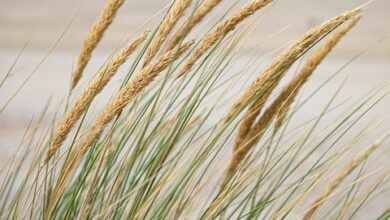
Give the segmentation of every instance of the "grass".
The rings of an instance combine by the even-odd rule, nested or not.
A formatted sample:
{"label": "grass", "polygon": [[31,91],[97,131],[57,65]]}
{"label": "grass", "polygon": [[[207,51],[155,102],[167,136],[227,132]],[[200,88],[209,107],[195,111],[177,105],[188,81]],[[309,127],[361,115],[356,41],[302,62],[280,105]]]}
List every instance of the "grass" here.
{"label": "grass", "polygon": [[[222,1],[210,0],[195,2],[188,0],[175,0],[160,24],[151,32],[142,33],[109,59],[87,85],[78,85],[79,81],[94,49],[98,44],[124,1],[108,0],[102,13],[87,36],[70,84],[69,96],[77,101],[66,101],[58,112],[58,117],[52,117],[49,124],[44,122],[51,109],[45,107],[40,117],[32,120],[16,152],[1,169],[0,196],[0,219],[242,219],[351,219],[356,218],[375,197],[380,192],[388,187],[388,167],[376,161],[369,161],[369,156],[384,143],[388,134],[383,135],[383,126],[375,122],[362,127],[361,120],[387,95],[386,88],[375,89],[354,103],[337,100],[346,82],[342,82],[339,88],[325,100],[325,108],[314,117],[298,125],[292,123],[308,101],[316,98],[316,94],[360,55],[349,60],[310,94],[303,89],[321,63],[341,39],[363,18],[364,5],[329,19],[302,36],[265,67],[249,61],[244,67],[237,62],[243,54],[240,47],[262,19],[254,15],[272,6],[273,0],[249,0],[242,8],[235,11],[236,1],[205,35],[192,40],[188,37],[195,26],[207,20],[207,16]],[[130,63],[130,68],[110,99],[96,116],[91,108],[105,88],[125,61]],[[373,218],[387,219],[389,210],[382,213],[369,213]],[[19,56],[1,81],[0,88],[5,83]],[[336,118],[328,119],[329,115],[343,107],[348,110],[337,114]],[[255,75],[254,80],[240,84],[252,71]],[[74,90],[76,85],[85,87],[79,95]],[[287,78],[295,69],[296,73],[291,80]],[[379,139],[375,142],[369,139],[375,136]],[[229,91],[239,89],[239,94]]]}

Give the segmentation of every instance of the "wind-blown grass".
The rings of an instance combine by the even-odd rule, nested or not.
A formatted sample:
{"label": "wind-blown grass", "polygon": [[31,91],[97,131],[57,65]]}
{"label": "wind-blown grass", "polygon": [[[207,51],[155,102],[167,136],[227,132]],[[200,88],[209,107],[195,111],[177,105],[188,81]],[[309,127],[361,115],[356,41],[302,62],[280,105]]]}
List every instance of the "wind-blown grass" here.
{"label": "wind-blown grass", "polygon": [[[241,54],[240,47],[256,26],[258,19],[253,14],[270,5],[270,0],[249,0],[239,11],[223,16],[204,36],[189,42],[184,40],[196,25],[207,20],[207,16],[221,1],[207,0],[197,3],[194,10],[176,31],[175,26],[195,2],[187,0],[175,0],[163,20],[147,40],[146,32],[109,59],[90,81],[74,103],[64,103],[66,113],[45,123],[50,107],[45,107],[40,117],[31,122],[17,151],[1,169],[0,196],[0,218],[9,219],[246,219],[332,218],[339,219],[356,217],[381,189],[388,187],[388,168],[368,159],[370,154],[384,143],[385,137],[372,144],[367,141],[381,133],[380,126],[374,122],[363,128],[357,124],[386,96],[386,88],[373,90],[355,102],[340,102],[336,99],[342,91],[344,83],[326,100],[324,109],[312,118],[298,125],[292,123],[295,117],[318,92],[358,56],[349,60],[309,95],[304,87],[317,67],[335,46],[363,16],[364,5],[334,17],[312,29],[287,48],[273,61],[259,72],[260,66],[254,61],[243,67],[237,62]],[[125,62],[129,62],[131,66],[109,100],[97,115],[92,107],[106,86]],[[297,62],[307,60],[292,79],[287,81],[285,86],[279,85]],[[88,53],[88,60],[104,31],[112,21],[121,2],[106,20],[99,39]],[[256,73],[254,81],[248,85],[241,82],[243,78],[248,78],[251,72]],[[383,213],[371,213],[374,218],[385,219],[390,214],[385,209]],[[327,117],[340,109],[347,109],[330,121]],[[354,158],[350,159],[361,146],[369,146]],[[241,87],[239,95],[230,90]],[[72,89],[77,83],[77,77],[73,77]],[[83,48],[79,56],[86,56]],[[7,82],[7,74],[1,84]],[[328,186],[324,192],[323,185]],[[312,56],[306,57],[312,51]]]}
{"label": "wind-blown grass", "polygon": [[76,68],[72,74],[72,78],[71,89],[75,88],[82,76],[83,72],[89,61],[92,55],[93,50],[95,49],[103,37],[105,32],[113,21],[119,8],[120,8],[126,0],[108,0],[101,14],[92,27],[84,41],[83,47],[80,53]]}

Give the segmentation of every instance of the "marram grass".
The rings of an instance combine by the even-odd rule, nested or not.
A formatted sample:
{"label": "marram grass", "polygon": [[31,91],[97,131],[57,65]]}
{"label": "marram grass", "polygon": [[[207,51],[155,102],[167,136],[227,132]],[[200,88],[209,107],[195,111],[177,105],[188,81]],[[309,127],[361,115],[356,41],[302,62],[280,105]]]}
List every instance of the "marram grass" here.
{"label": "marram grass", "polygon": [[[258,120],[258,122],[255,121],[265,101],[268,97],[258,97],[245,115],[240,125],[235,146],[234,148],[233,159],[225,177],[224,182],[225,183],[229,180],[234,173],[236,168],[251,148],[255,143],[257,139],[261,138],[262,134],[273,118],[281,112],[282,116],[279,116],[275,124],[276,129],[281,126],[281,120],[286,117],[285,115],[289,108],[299,89],[313,72],[316,66],[318,66],[321,61],[330,51],[335,45],[358,21],[360,17],[351,17],[352,21],[346,26],[341,28],[333,34],[320,50],[314,54],[314,55],[303,68],[301,72],[295,76],[287,86],[280,93]],[[274,84],[276,82],[270,82],[264,81],[260,87],[265,88],[270,84]],[[273,75],[277,75],[279,73],[274,71]],[[296,50],[295,48],[291,48],[291,50]],[[278,58],[279,63],[281,58]],[[263,76],[264,73],[260,74]]]}
{"label": "marram grass", "polygon": [[105,32],[113,21],[119,8],[120,8],[126,0],[108,0],[101,14],[92,27],[87,36],[84,42],[77,64],[76,68],[72,74],[72,80],[71,89],[75,88],[82,76],[83,72],[89,61],[92,55],[93,50],[95,49],[103,37]]}
{"label": "marram grass", "polygon": [[[273,0],[247,0],[241,9],[230,11],[213,23],[207,19],[215,7],[238,2],[211,0],[198,1],[175,0],[154,32],[137,33],[136,38],[111,57],[85,86],[78,83],[87,64],[107,28],[113,21],[118,10],[125,1],[108,0],[103,12],[85,39],[76,68],[71,77],[71,95],[75,100],[64,104],[64,114],[58,113],[49,124],[45,123],[50,107],[45,107],[41,117],[32,121],[14,155],[1,167],[0,198],[0,219],[354,219],[364,212],[373,218],[388,219],[390,209],[375,213],[365,208],[375,200],[377,194],[389,187],[389,168],[368,157],[387,142],[381,124],[373,122],[362,128],[356,125],[386,96],[385,88],[375,89],[354,103],[336,103],[336,97],[342,92],[343,84],[325,100],[326,107],[313,118],[297,126],[291,123],[307,101],[316,98],[316,94],[358,56],[349,60],[310,94],[306,94],[304,87],[321,63],[351,29],[363,19],[365,5],[333,17],[307,32],[261,70],[252,61],[243,67],[237,64],[241,52],[240,47],[256,26],[259,18],[256,13],[264,13],[264,8],[271,7]],[[120,85],[115,84],[112,79],[126,62],[132,64]],[[204,36],[193,33],[194,28],[202,22],[215,25]],[[92,109],[100,94],[105,92],[111,94],[110,100],[100,109]],[[328,114],[348,104],[347,111],[339,113],[330,123],[323,123]],[[239,83],[241,78],[247,78],[253,71],[255,75],[253,82]],[[289,75],[293,66],[298,66],[296,75],[289,80],[285,76]],[[109,82],[118,87],[110,92],[105,88]],[[76,85],[83,88],[78,95],[73,89]],[[1,84],[7,83],[8,72]],[[238,89],[238,93],[228,92],[234,88]],[[378,141],[372,142],[372,137],[377,137]],[[194,34],[195,40],[188,40]],[[303,66],[296,65],[302,60]]]}
{"label": "marram grass", "polygon": [[148,33],[144,33],[141,37],[130,44],[112,58],[108,62],[95,77],[86,88],[84,92],[79,96],[79,98],[63,118],[61,122],[57,131],[52,139],[51,145],[46,157],[45,161],[47,162],[54,154],[66,138],[66,137],[77,121],[88,108],[92,102],[95,96],[99,94],[118,70],[121,65],[127,60],[130,55],[146,39]]}

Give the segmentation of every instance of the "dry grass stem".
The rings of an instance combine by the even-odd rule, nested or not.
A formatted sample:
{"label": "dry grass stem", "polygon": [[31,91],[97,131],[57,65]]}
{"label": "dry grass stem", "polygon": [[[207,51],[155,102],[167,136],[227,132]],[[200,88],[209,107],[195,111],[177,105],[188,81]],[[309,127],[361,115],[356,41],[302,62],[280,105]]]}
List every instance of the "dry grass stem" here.
{"label": "dry grass stem", "polygon": [[253,0],[232,16],[218,25],[215,29],[207,34],[202,40],[200,44],[197,48],[192,54],[177,76],[180,77],[186,74],[200,57],[219,40],[229,33],[230,31],[234,30],[237,25],[251,15],[268,4],[274,0]]}
{"label": "dry grass stem", "polygon": [[[343,36],[357,23],[361,16],[357,16],[347,25],[336,32],[329,39],[315,54],[307,63],[302,70],[282,91],[270,106],[265,111],[257,123],[253,126],[256,118],[260,113],[262,107],[272,91],[266,92],[266,96],[259,96],[251,106],[241,122],[235,144],[233,154],[233,158],[230,164],[227,172],[222,183],[222,187],[227,183],[234,174],[238,166],[258,140],[263,136],[264,132],[271,122],[272,120],[279,112],[288,111],[288,107],[292,102],[298,93],[300,87],[304,84],[315,69]],[[299,50],[293,47],[290,49],[293,51]]]}
{"label": "dry grass stem", "polygon": [[248,133],[252,128],[253,124],[258,116],[262,106],[264,104],[258,101],[254,103],[245,115],[240,124],[239,129],[236,140],[235,145],[234,152],[239,151],[239,149],[243,142],[246,138],[248,134]]}
{"label": "dry grass stem", "polygon": [[388,176],[389,171],[387,173],[378,178],[365,192],[361,193],[353,199],[347,204],[345,206],[341,211],[339,215],[337,216],[336,220],[340,220],[347,219],[346,215],[350,212],[352,208],[357,206],[368,197],[370,193],[374,191]]}
{"label": "dry grass stem", "polygon": [[145,40],[149,32],[145,32],[142,36],[131,43],[125,48],[108,61],[106,65],[102,68],[79,97],[75,103],[65,115],[59,125],[57,131],[53,137],[51,145],[48,151],[46,156],[45,163],[50,160],[66,138],[69,133],[81,116],[88,108],[92,102],[95,96],[97,96],[103,89],[115,74],[119,68],[128,58]]}
{"label": "dry grass stem", "polygon": [[202,21],[205,16],[218,5],[221,1],[222,0],[205,0],[195,11],[193,14],[186,23],[177,30],[169,42],[167,49],[169,50],[175,47],[181,40],[185,38],[190,31],[198,24]]}
{"label": "dry grass stem", "polygon": [[272,92],[286,71],[296,60],[299,57],[319,39],[347,20],[356,17],[361,12],[362,8],[358,8],[338,16],[337,16],[314,29],[310,31],[301,39],[296,42],[282,53],[277,59],[269,65],[249,87],[237,102],[233,106],[229,114],[229,119],[244,107],[256,98],[260,100],[259,103],[265,103],[266,100]]}
{"label": "dry grass stem", "polygon": [[71,89],[74,89],[78,82],[81,78],[83,72],[91,57],[93,51],[101,40],[106,30],[110,25],[113,21],[119,8],[122,6],[125,0],[108,0],[103,10],[98,19],[92,27],[87,36],[85,40],[81,51],[79,57],[75,71],[72,74],[72,80]]}
{"label": "dry grass stem", "polygon": [[284,103],[282,107],[278,112],[277,119],[275,125],[275,129],[278,129],[282,124],[289,110],[291,105],[294,101],[296,96],[299,92],[300,88],[304,85],[317,67],[336,45],[346,34],[350,30],[357,24],[361,17],[362,16],[357,16],[351,20],[348,24],[336,31],[324,44],[320,49],[315,52],[313,56],[308,60],[298,75],[294,77],[292,81],[283,89],[279,96],[282,96],[278,99],[284,100]]}
{"label": "dry grass stem", "polygon": [[107,104],[105,108],[101,113],[98,118],[96,123],[87,131],[83,143],[79,147],[82,149],[87,149],[92,143],[96,141],[106,125],[120,112],[126,107],[128,103],[132,100],[147,86],[157,77],[159,73],[167,67],[188,49],[193,43],[193,41],[185,44],[178,49],[176,49],[169,51],[162,56],[154,63],[147,66],[143,68],[137,76],[133,79],[123,88],[119,91],[117,95],[113,98],[111,102]]}
{"label": "dry grass stem", "polygon": [[[237,169],[245,157],[255,144],[262,136],[266,128],[267,128],[276,112],[277,107],[278,109],[277,103],[269,107],[262,115],[256,124],[252,126],[255,121],[251,121],[251,127],[245,127],[245,134],[240,134],[240,132],[244,132],[243,127],[242,129],[240,124],[240,129],[235,144],[233,151],[232,159],[227,170],[221,185],[223,189],[227,183],[228,183],[235,173]],[[249,123],[248,121],[244,121],[242,122]],[[246,124],[242,126],[248,126]],[[255,105],[259,106],[257,103]]]}
{"label": "dry grass stem", "polygon": [[62,170],[58,181],[54,191],[54,199],[48,212],[47,215],[50,218],[60,198],[71,179],[76,169],[84,154],[88,149],[99,137],[108,123],[110,123],[128,104],[132,100],[148,85],[158,76],[158,74],[166,68],[189,48],[193,43],[193,41],[185,44],[181,47],[167,52],[154,63],[150,64],[142,69],[127,85],[118,92],[111,102],[109,102],[99,116],[96,122],[86,133],[82,141],[71,154],[69,163],[65,164]]}
{"label": "dry grass stem", "polygon": [[371,153],[380,146],[389,135],[389,133],[382,138],[364,150],[360,153],[354,158],[345,166],[341,169],[341,171],[337,174],[335,179],[330,183],[326,189],[315,201],[310,207],[311,207],[306,213],[303,219],[306,220],[313,219],[314,215],[321,205],[325,202],[329,195],[331,195],[333,191],[337,188],[346,177],[348,177],[351,172],[359,165],[368,158]]}
{"label": "dry grass stem", "polygon": [[143,66],[145,67],[146,66],[150,63],[157,53],[173,28],[178,21],[182,16],[184,12],[188,7],[191,4],[192,0],[175,0],[172,7],[169,11],[168,13],[161,23],[157,31],[148,48]]}

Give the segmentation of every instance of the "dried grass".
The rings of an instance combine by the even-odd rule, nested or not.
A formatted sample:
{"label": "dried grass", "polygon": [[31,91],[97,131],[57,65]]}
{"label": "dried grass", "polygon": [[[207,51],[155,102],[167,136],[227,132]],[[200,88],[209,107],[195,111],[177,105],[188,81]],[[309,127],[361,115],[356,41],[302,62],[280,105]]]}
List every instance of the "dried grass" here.
{"label": "dried grass", "polygon": [[78,148],[86,150],[92,143],[96,141],[107,124],[125,108],[131,100],[132,100],[147,86],[166,68],[187,50],[188,50],[193,43],[193,41],[190,42],[186,43],[178,49],[174,49],[167,52],[162,56],[154,63],[150,64],[142,69],[137,76],[133,79],[123,88],[118,92],[111,102],[109,102],[99,116],[95,124],[86,132],[84,140]]}
{"label": "dried grass", "polygon": [[48,151],[46,156],[45,163],[50,160],[66,138],[69,133],[79,119],[85,112],[88,108],[92,102],[94,98],[100,93],[115,74],[119,68],[128,58],[145,40],[149,32],[145,32],[142,36],[131,43],[125,48],[108,61],[110,62],[105,65],[84,90],[75,103],[65,115],[59,125],[57,131],[53,137],[51,145]]}
{"label": "dried grass", "polygon": [[336,177],[328,186],[325,190],[315,201],[311,207],[306,213],[303,219],[306,220],[313,219],[314,216],[316,212],[319,208],[327,199],[332,193],[351,172],[359,165],[368,158],[369,155],[382,144],[389,135],[389,133],[382,138],[361,152],[346,165],[341,170],[336,176]]}
{"label": "dried grass", "polygon": [[194,27],[202,21],[204,17],[218,5],[221,1],[222,0],[205,0],[195,11],[193,14],[179,30],[178,29],[169,42],[168,47],[167,45],[168,50],[172,49],[173,48],[183,39],[187,36]]}
{"label": "dried grass", "polygon": [[359,15],[362,9],[361,7],[360,7],[335,17],[310,31],[301,39],[296,42],[282,53],[274,62],[269,65],[249,87],[237,102],[233,106],[229,114],[229,119],[245,106],[255,99],[259,99],[258,103],[264,103],[277,85],[287,69],[292,65],[298,57],[299,57],[319,39],[344,22]]}
{"label": "dried grass", "polygon": [[188,60],[182,68],[177,77],[181,77],[191,70],[192,67],[199,58],[206,52],[216,43],[230,32],[235,29],[236,26],[258,10],[262,8],[274,0],[253,0],[232,16],[218,25],[215,29],[207,34],[202,40],[200,44],[197,48],[188,59]]}
{"label": "dried grass", "polygon": [[182,16],[184,12],[188,7],[191,4],[192,0],[176,0],[166,16],[161,23],[157,31],[157,32],[151,42],[146,53],[146,55],[143,66],[147,66],[153,59],[154,58],[171,31],[173,29],[175,25]]}
{"label": "dried grass", "polygon": [[142,69],[137,76],[118,92],[111,102],[109,102],[100,114],[95,124],[91,128],[87,130],[81,143],[75,147],[74,151],[70,154],[70,161],[62,168],[60,176],[55,187],[53,201],[46,215],[49,220],[60,198],[71,179],[77,167],[83,156],[88,149],[100,136],[107,124],[111,122],[129,103],[132,100],[148,85],[157,77],[159,73],[165,69],[189,48],[194,43],[192,42],[186,43],[178,49],[176,49],[167,52],[154,63],[150,64]]}
{"label": "dried grass", "polygon": [[[197,84],[188,96],[184,90],[190,82],[182,81],[177,84],[165,77],[158,90],[151,86],[152,82],[170,66],[167,76],[178,73],[177,78],[187,74],[201,57],[235,28],[239,24],[257,11],[269,4],[273,0],[252,0],[230,17],[222,21],[210,32],[205,35],[188,59],[183,61],[180,57],[193,45],[194,41],[179,44],[188,34],[222,0],[205,0],[169,40],[172,31],[193,0],[175,0],[150,42],[149,47],[145,47],[134,62],[129,74],[119,91],[107,103],[94,122],[68,152],[64,161],[61,156],[49,166],[48,162],[58,150],[78,121],[128,58],[147,39],[148,31],[112,57],[94,77],[62,119],[53,137],[42,138],[38,145],[43,148],[46,140],[50,143],[43,166],[39,166],[42,149],[37,150],[32,164],[38,164],[36,176],[32,173],[36,166],[31,165],[25,180],[33,184],[17,188],[18,194],[9,204],[7,200],[18,174],[8,173],[1,189],[9,188],[8,192],[0,196],[0,212],[10,208],[9,217],[19,218],[19,209],[23,219],[29,216],[47,219],[60,218],[127,218],[131,219],[152,218],[183,218],[197,216],[206,219],[232,217],[258,218],[265,213],[265,218],[277,219],[295,209],[316,189],[324,176],[337,165],[336,161],[349,149],[364,139],[361,134],[340,151],[326,158],[320,157],[310,170],[302,175],[294,176],[315,151],[334,137],[327,134],[322,143],[313,147],[299,141],[291,146],[282,147],[269,154],[268,150],[280,145],[274,143],[278,129],[282,126],[291,106],[302,87],[332,49],[360,19],[361,7],[333,18],[307,33],[288,48],[264,70],[230,109],[228,119],[222,118],[205,132],[206,120],[218,106],[219,99],[207,114],[194,117],[203,102],[220,86],[217,82],[219,75],[213,75],[224,63],[209,63],[213,71],[202,79],[202,84]],[[106,7],[86,38],[72,81],[72,89],[77,85],[94,49],[113,20],[124,0],[108,0]],[[389,135],[387,135],[363,151],[344,166],[324,191],[303,214],[305,219],[311,219],[341,184]],[[226,163],[223,157],[219,167],[214,167],[236,128],[233,119],[248,106],[240,123],[231,159],[219,191],[211,194],[199,208],[194,206],[202,200],[204,192],[210,193],[209,188]],[[292,64],[331,32],[325,43],[316,50],[300,71],[281,91],[273,101],[271,95]],[[251,156],[244,160],[275,120],[275,125],[272,136],[265,149],[260,151],[261,158]],[[353,203],[357,205],[357,200],[348,196],[344,207],[339,211],[339,217],[345,216]],[[234,46],[246,38],[244,31],[229,43]],[[303,139],[310,141],[322,133],[313,130]],[[310,146],[310,153],[300,158],[301,148]],[[132,104],[131,113],[124,117],[120,117],[125,108]],[[343,125],[348,126],[349,121],[345,120],[332,131],[335,135]],[[245,166],[234,181],[230,181],[244,161]],[[222,58],[234,57],[236,50],[231,53],[221,53]],[[139,66],[142,57],[145,61],[137,74],[131,75]],[[105,134],[105,129],[112,123],[111,129]],[[356,112],[362,108],[363,104],[356,108]],[[156,125],[155,120],[163,114]],[[280,141],[287,137],[281,134]],[[231,83],[235,83],[234,78],[230,78]],[[221,91],[221,97],[227,93]],[[140,95],[145,89],[145,95]]]}
{"label": "dried grass", "polygon": [[[334,33],[329,39],[314,55],[307,63],[301,71],[282,91],[270,106],[265,111],[259,119],[257,123],[255,123],[255,119],[260,113],[262,107],[272,91],[273,90],[266,92],[266,95],[260,95],[251,106],[241,122],[235,144],[233,154],[233,158],[224,179],[222,186],[226,184],[234,174],[238,166],[258,140],[263,136],[264,132],[271,122],[273,118],[281,112],[287,113],[289,107],[298,93],[300,88],[305,83],[316,68],[330,51],[349,30],[356,25],[360,18],[353,13],[353,17],[347,17],[352,19],[351,22],[344,27]],[[295,44],[287,51],[292,51],[296,54],[300,54],[299,50],[304,51],[305,48],[296,48],[295,45],[302,45],[300,44]],[[275,63],[288,63],[293,62],[277,60]],[[321,25],[320,29],[324,28],[328,29],[327,25]],[[270,69],[275,70],[279,69],[271,66]],[[319,37],[322,35],[308,35]],[[261,76],[265,74],[270,74],[266,71]],[[321,33],[323,31],[316,31],[317,33]],[[314,38],[310,40],[314,42]],[[278,120],[282,120],[282,118],[278,118]],[[287,55],[290,52],[286,52]]]}
{"label": "dried grass", "polygon": [[282,90],[279,96],[280,101],[285,100],[280,110],[278,110],[278,114],[275,126],[276,131],[282,125],[285,118],[289,110],[291,105],[294,101],[301,87],[305,84],[317,67],[343,37],[357,24],[361,17],[362,16],[357,16],[351,20],[348,24],[336,31],[324,44],[320,49],[315,52],[313,57],[307,62],[297,76],[295,76],[291,82]]}
{"label": "dried grass", "polygon": [[93,51],[101,40],[104,34],[104,33],[113,21],[119,8],[120,8],[126,0],[108,0],[98,19],[92,27],[87,36],[85,40],[78,59],[77,65],[75,70],[72,74],[72,80],[71,89],[74,89],[77,84],[81,78],[83,72],[91,57]]}

